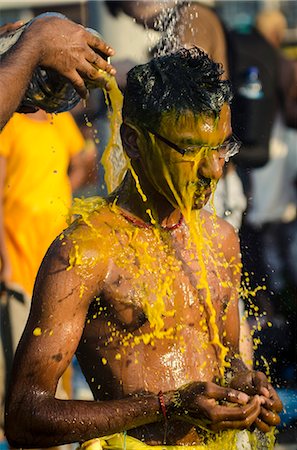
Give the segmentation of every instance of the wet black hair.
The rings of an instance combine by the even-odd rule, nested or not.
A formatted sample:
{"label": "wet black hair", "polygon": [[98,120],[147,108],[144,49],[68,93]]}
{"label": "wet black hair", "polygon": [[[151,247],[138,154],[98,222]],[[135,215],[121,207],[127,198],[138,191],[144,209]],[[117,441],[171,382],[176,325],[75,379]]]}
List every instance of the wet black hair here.
{"label": "wet black hair", "polygon": [[183,48],[173,53],[154,58],[146,64],[136,66],[128,72],[123,108],[123,120],[127,119],[136,124],[150,126],[157,130],[160,124],[162,115],[167,112],[175,111],[177,118],[180,114],[190,111],[196,116],[202,113],[218,115],[224,103],[230,103],[232,97],[230,81],[220,79],[223,72],[222,65],[212,61],[206,53],[196,47],[188,49]]}

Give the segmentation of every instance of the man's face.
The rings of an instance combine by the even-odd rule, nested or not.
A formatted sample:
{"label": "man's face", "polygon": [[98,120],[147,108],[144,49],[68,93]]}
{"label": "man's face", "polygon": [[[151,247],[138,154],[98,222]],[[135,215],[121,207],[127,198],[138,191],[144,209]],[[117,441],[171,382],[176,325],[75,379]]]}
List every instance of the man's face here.
{"label": "man's face", "polygon": [[153,130],[149,131],[150,140],[147,147],[144,151],[140,150],[144,169],[150,181],[157,191],[163,195],[174,207],[178,207],[185,214],[189,214],[192,209],[200,209],[207,203],[221,175],[225,161],[219,146],[229,139],[232,135],[230,109],[228,105],[224,104],[218,117],[202,114],[197,118],[190,112],[183,114],[176,121],[176,115],[172,112],[164,116],[157,134],[167,139],[182,149],[186,149],[186,153],[183,155],[155,135]]}

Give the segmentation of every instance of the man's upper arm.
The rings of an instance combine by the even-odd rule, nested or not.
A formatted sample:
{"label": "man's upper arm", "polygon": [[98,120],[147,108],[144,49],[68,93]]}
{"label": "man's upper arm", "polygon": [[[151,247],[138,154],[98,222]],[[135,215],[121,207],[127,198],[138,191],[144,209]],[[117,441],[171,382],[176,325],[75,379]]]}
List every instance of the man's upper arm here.
{"label": "man's upper arm", "polygon": [[227,346],[232,348],[233,351],[238,352],[239,346],[239,342],[240,322],[238,304],[239,293],[241,278],[241,266],[242,268],[239,241],[238,236],[233,227],[229,224],[225,222],[224,225],[224,230],[222,234],[224,237],[224,241],[223,245],[226,261],[228,262],[232,286],[230,289],[230,295],[226,312],[226,317],[225,326],[226,336],[225,340]]}
{"label": "man's upper arm", "polygon": [[[54,395],[58,380],[70,362],[79,342],[82,333],[89,304],[95,291],[95,285],[92,279],[82,281],[82,277],[75,268],[69,268],[69,261],[68,254],[72,243],[57,238],[50,248],[40,268],[34,289],[31,309],[28,321],[16,354],[14,369],[14,394],[25,389],[34,385],[36,389]],[[81,288],[83,282],[87,285],[84,293]]]}

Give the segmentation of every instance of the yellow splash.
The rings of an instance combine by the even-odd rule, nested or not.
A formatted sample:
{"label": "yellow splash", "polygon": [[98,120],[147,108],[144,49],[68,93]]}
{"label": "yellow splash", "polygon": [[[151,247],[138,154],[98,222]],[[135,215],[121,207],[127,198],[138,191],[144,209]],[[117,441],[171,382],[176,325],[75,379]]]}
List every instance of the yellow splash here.
{"label": "yellow splash", "polygon": [[108,109],[108,115],[110,122],[110,132],[111,132],[109,141],[102,156],[101,161],[105,171],[105,181],[108,192],[112,192],[121,182],[127,169],[127,160],[122,148],[119,131],[122,122],[122,118],[121,114],[123,101],[123,96],[118,86],[115,78],[107,73],[99,69],[100,73],[108,83],[110,87],[108,93],[104,90],[105,99]]}
{"label": "yellow splash", "polygon": [[40,327],[36,327],[33,331],[33,335],[36,336],[40,336],[42,333],[42,331]]}

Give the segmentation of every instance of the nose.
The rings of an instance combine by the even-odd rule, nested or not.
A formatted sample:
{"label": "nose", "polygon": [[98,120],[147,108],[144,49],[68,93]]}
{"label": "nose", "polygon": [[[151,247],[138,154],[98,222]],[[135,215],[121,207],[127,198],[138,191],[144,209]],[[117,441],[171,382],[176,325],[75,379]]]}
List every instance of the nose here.
{"label": "nose", "polygon": [[218,181],[221,177],[223,173],[223,169],[225,162],[223,158],[220,158],[218,152],[214,151],[212,151],[208,154],[201,160],[198,171],[200,175],[204,177],[209,179]]}

